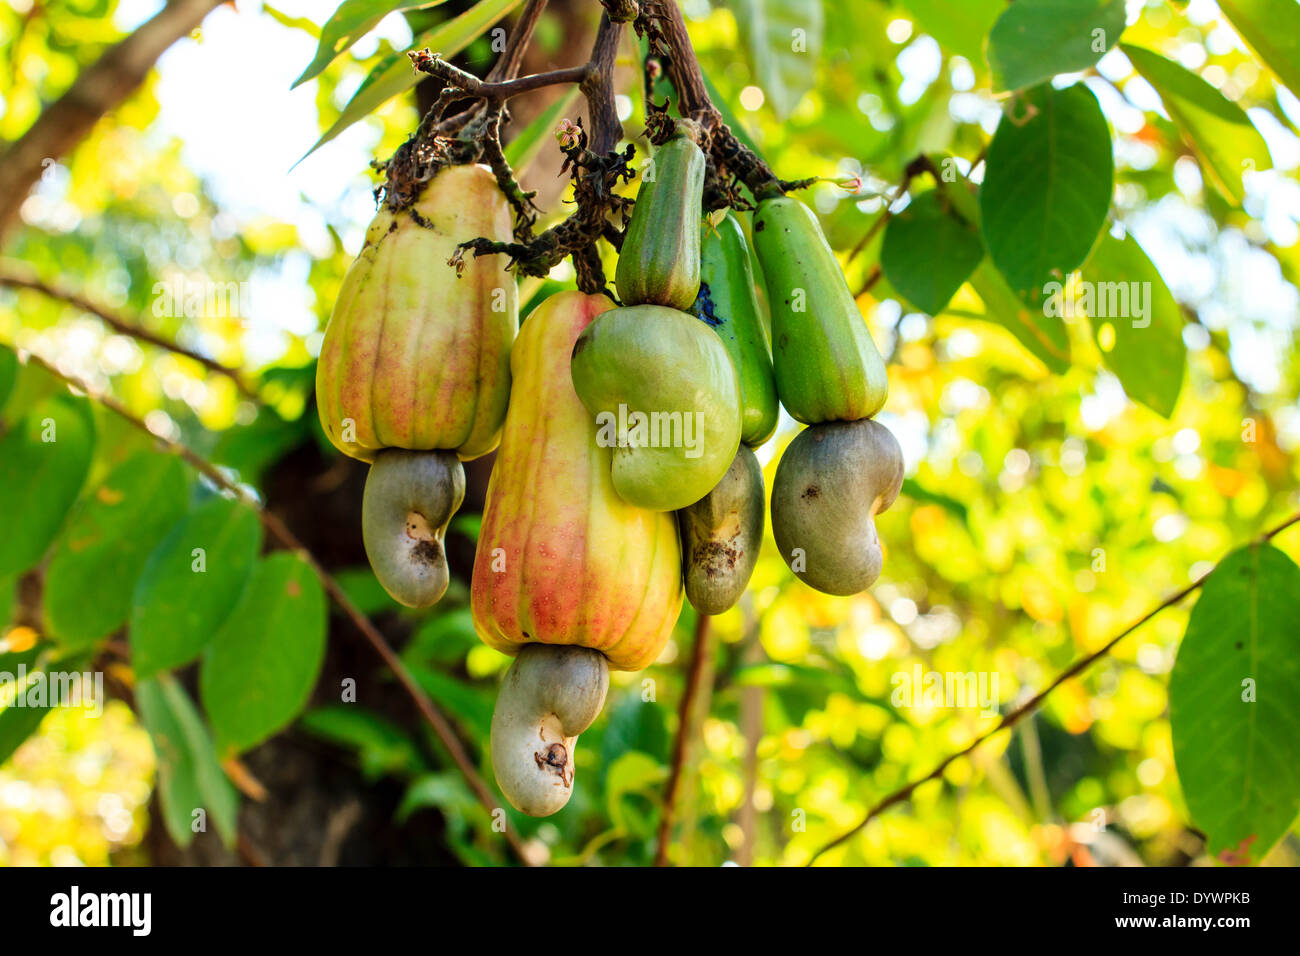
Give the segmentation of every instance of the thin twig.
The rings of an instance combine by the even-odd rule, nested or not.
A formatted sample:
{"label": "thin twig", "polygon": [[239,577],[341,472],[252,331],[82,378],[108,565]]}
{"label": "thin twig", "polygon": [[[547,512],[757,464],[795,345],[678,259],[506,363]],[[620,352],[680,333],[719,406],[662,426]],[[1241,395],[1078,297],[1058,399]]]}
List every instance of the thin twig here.
{"label": "thin twig", "polygon": [[245,397],[257,401],[257,394],[244,380],[240,370],[220,363],[156,334],[73,291],[47,283],[33,275],[11,269],[7,263],[0,267],[0,286],[32,290],[66,303],[95,316],[118,333],[189,359],[199,364],[210,372],[227,377]]}
{"label": "thin twig", "polygon": [[[485,78],[488,83],[510,80],[517,76],[525,52],[540,19],[547,5],[547,0],[529,0],[508,36],[505,49]],[[435,124],[439,133],[453,133],[462,129],[473,116],[477,115],[482,104],[475,103],[452,116],[442,120],[435,109],[422,120],[421,127]]]}
{"label": "thin twig", "polygon": [[[918,787],[927,782],[938,779],[954,761],[968,755],[1001,731],[1012,728],[1027,715],[1035,711],[1052,691],[1108,654],[1122,640],[1163,611],[1175,605],[1200,588],[1217,567],[1212,569],[1147,612],[1097,650],[1076,661],[1063,671],[1043,690],[1004,716],[995,727],[960,750],[949,755],[927,774],[889,795],[874,805],[860,822],[816,851],[806,865],[811,866],[825,853],[849,840],[867,826],[869,822],[891,807],[907,800]],[[1300,522],[1300,511],[1253,540],[1252,544],[1266,543],[1281,532]]]}
{"label": "thin twig", "polygon": [[489,82],[480,79],[436,55],[429,55],[426,50],[412,55],[416,70],[441,80],[450,87],[469,96],[495,102],[499,102],[546,86],[581,83],[590,70],[589,65],[585,64],[498,82]]}
{"label": "thin twig", "polygon": [[679,711],[679,724],[673,750],[659,829],[655,860],[655,866],[667,866],[667,853],[672,833],[683,770],[690,742],[694,735],[694,703],[700,691],[701,679],[710,650],[710,616],[699,613],[695,625],[693,650]]}
{"label": "thin twig", "polygon": [[855,298],[860,297],[868,292],[883,276],[881,265],[877,264],[872,267],[862,285],[855,294]]}
{"label": "thin twig", "polygon": [[928,156],[921,154],[908,163],[904,170],[902,178],[886,201],[881,213],[858,242],[848,254],[846,262],[851,262],[868,245],[871,240],[893,217],[892,208],[908,190],[913,179],[924,172],[929,172],[938,180],[937,172]]}
{"label": "thin twig", "polygon": [[486,78],[489,82],[512,79],[516,77],[534,32],[547,6],[547,0],[528,0],[507,39],[506,46],[501,55],[491,69]]}
{"label": "thin twig", "polygon": [[[313,554],[289,529],[279,517],[265,508],[243,488],[233,482],[217,467],[183,444],[157,435],[138,417],[112,396],[94,389],[85,383],[58,370],[39,356],[22,350],[19,357],[26,362],[33,362],[78,391],[82,392],[141,431],[149,435],[185,461],[217,486],[235,496],[240,502],[253,509],[268,532],[286,548],[296,553],[315,574],[332,600],[362,634],[394,674],[447,751],[480,803],[491,818],[501,806],[477,771],[451,725],[419,686],[378,629],[352,602],[335,579],[320,564]],[[506,830],[505,839],[520,861],[527,865],[534,865],[522,844],[512,831]]]}

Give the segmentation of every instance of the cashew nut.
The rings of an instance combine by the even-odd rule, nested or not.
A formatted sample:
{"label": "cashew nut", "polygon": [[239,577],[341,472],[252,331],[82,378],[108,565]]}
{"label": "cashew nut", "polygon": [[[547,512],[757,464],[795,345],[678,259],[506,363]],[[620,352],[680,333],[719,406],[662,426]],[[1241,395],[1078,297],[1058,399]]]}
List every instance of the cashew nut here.
{"label": "cashew nut", "polygon": [[607,694],[610,673],[605,656],[598,651],[580,646],[533,644],[523,646],[505,676],[494,711],[491,729],[491,758],[498,785],[513,806],[532,817],[548,816],[562,808],[571,796],[574,779],[574,754],[577,738],[599,715]]}
{"label": "cashew nut", "polygon": [[365,550],[378,581],[394,599],[409,607],[428,607],[439,601],[450,582],[442,541],[449,521],[463,500],[465,488],[463,469],[454,451],[412,451],[389,448],[379,453],[368,473],[363,500],[362,521]]}

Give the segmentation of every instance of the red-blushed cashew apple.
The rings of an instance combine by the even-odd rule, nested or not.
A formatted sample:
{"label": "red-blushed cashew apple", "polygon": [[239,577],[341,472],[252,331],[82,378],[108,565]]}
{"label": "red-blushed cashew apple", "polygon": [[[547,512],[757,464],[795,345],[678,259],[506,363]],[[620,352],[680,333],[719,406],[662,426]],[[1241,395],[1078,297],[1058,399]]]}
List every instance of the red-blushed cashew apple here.
{"label": "red-blushed cashew apple", "polygon": [[476,632],[487,645],[517,657],[502,685],[492,727],[492,760],[498,782],[514,806],[531,815],[548,815],[563,806],[573,786],[573,739],[596,717],[604,701],[608,669],[639,670],[657,659],[672,632],[683,601],[680,544],[674,515],[631,506],[615,492],[610,471],[611,449],[597,443],[597,427],[573,390],[569,368],[574,342],[593,319],[613,306],[604,296],[561,291],[538,306],[524,322],[511,359],[514,387],[498,456],[489,482],[472,579],[471,604]]}
{"label": "red-blushed cashew apple", "polygon": [[[598,444],[598,428],[577,397],[570,379],[570,354],[581,330],[614,304],[604,296],[562,291],[541,303],[524,322],[511,357],[514,388],[499,452],[489,481],[472,579],[471,602],[475,629],[485,644],[512,655],[529,643],[580,645],[602,651],[615,670],[640,670],[658,658],[677,620],[683,598],[680,544],[675,516],[630,505],[616,493],[611,475],[611,449]],[[704,335],[713,334],[690,318]]]}
{"label": "red-blushed cashew apple", "polygon": [[450,582],[443,544],[446,527],[465,496],[464,471],[454,451],[415,452],[389,448],[379,452],[368,473],[363,500],[362,522],[364,547],[378,581],[395,600],[409,607],[428,607],[438,602]]}
{"label": "red-blushed cashew apple", "polygon": [[512,238],[512,213],[491,171],[483,165],[460,165],[439,169],[412,206],[395,211],[384,205],[370,224],[361,252],[344,277],[323,341],[317,369],[316,392],[319,418],[326,435],[341,452],[369,462],[384,448],[455,450],[463,461],[484,455],[498,444],[510,389],[509,352],[519,322],[516,282],[504,256],[465,257],[459,270],[450,263],[460,243],[480,236],[503,241]]}
{"label": "red-blushed cashew apple", "polygon": [[608,691],[609,667],[603,653],[579,646],[531,644],[522,647],[504,677],[493,714],[490,743],[493,769],[502,792],[516,809],[535,818],[551,815],[563,807],[571,796],[575,773],[575,748],[578,735],[589,727],[601,711]]}

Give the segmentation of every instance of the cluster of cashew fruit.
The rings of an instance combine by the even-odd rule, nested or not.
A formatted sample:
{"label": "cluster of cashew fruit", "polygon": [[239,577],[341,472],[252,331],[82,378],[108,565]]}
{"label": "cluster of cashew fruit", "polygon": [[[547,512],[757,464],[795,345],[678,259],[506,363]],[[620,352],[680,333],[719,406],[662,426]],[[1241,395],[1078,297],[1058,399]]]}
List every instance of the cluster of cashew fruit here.
{"label": "cluster of cashew fruit", "polygon": [[491,757],[498,784],[513,806],[535,817],[555,813],[573,793],[576,739],[601,713],[612,669],[638,671],[661,655],[686,597],[701,614],[718,614],[737,604],[753,571],[765,527],[763,475],[753,451],[775,432],[780,402],[808,428],[790,444],[777,470],[772,498],[773,532],[785,560],[806,583],[832,594],[852,594],[874,583],[883,562],[873,517],[896,499],[902,480],[902,456],[892,434],[870,418],[883,406],[887,388],[884,366],[811,210],[784,195],[761,196],[752,228],[772,315],[769,351],[745,230],[732,214],[703,218],[702,193],[706,163],[691,124],[682,122],[659,147],[638,196],[619,255],[615,283],[621,306],[602,294],[562,292],[545,299],[519,326],[516,287],[500,256],[467,257],[454,269],[459,244],[477,238],[510,239],[510,209],[488,168],[474,164],[441,168],[409,208],[381,208],[342,287],[323,342],[317,381],[318,410],[325,433],[342,452],[371,463],[363,503],[363,539],[377,579],[396,600],[413,608],[432,605],[448,587],[443,535],[465,492],[461,463],[499,447],[487,492],[470,592],[475,629],[484,643],[516,657],[502,683],[491,726]]}

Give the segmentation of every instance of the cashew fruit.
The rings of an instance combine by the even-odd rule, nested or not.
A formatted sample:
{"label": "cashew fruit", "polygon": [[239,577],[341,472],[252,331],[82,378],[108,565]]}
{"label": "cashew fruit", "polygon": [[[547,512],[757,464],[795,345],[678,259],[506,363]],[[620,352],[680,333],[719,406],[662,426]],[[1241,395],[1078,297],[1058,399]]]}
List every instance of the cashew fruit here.
{"label": "cashew fruit", "polygon": [[498,695],[491,726],[490,745],[494,773],[501,790],[515,808],[533,817],[549,816],[562,808],[571,796],[575,773],[574,755],[577,738],[599,715],[607,694],[610,671],[602,653],[583,647],[532,644],[522,647],[507,672]]}
{"label": "cashew fruit", "polygon": [[699,500],[717,484],[732,462],[740,442],[741,426],[740,386],[735,367],[720,338],[689,314],[662,306],[646,305],[613,309],[601,315],[577,337],[572,356],[572,381],[578,397],[599,426],[598,443],[612,449],[613,487],[628,503],[657,511],[675,511]]}
{"label": "cashew fruit", "polygon": [[734,606],[744,591],[753,572],[762,542],[764,521],[763,474],[757,459],[747,446],[741,445],[732,464],[717,486],[698,502],[678,512],[682,538],[686,598],[698,612],[710,615],[720,614]]}
{"label": "cashew fruit", "polygon": [[675,517],[631,506],[615,492],[611,471],[612,449],[597,444],[597,427],[576,396],[569,376],[569,358],[580,332],[613,304],[603,296],[564,291],[545,300],[525,321],[511,358],[515,387],[501,444],[488,487],[472,580],[471,603],[477,633],[486,644],[511,655],[529,643],[582,645],[602,652],[615,670],[640,670],[658,657],[673,628],[682,604],[680,547]]}
{"label": "cashew fruit", "polygon": [[723,341],[736,367],[740,380],[742,415],[742,441],[751,447],[758,447],[770,437],[776,428],[779,412],[771,359],[756,294],[748,244],[742,227],[734,216],[728,212],[716,226],[704,225],[700,248],[700,288],[691,311],[714,330]]}
{"label": "cashew fruit", "polygon": [[320,420],[327,437],[345,454],[371,462],[382,448],[455,450],[463,461],[488,453],[497,445],[509,394],[509,350],[518,325],[517,288],[502,256],[466,257],[461,276],[449,262],[461,241],[483,236],[499,240],[512,239],[510,207],[486,166],[464,165],[440,169],[414,205],[396,213],[384,207],[370,223],[362,251],[345,276],[325,334],[317,370],[316,392]]}
{"label": "cashew fruit", "polygon": [[783,558],[801,580],[826,594],[851,595],[866,589],[879,577],[884,559],[874,520],[877,513],[888,509],[897,498],[904,476],[902,452],[892,433],[880,423],[867,419],[850,422],[830,422],[809,427],[799,434],[785,450],[774,477],[771,505],[774,538]]}
{"label": "cashew fruit", "polygon": [[703,152],[687,135],[678,133],[659,148],[653,158],[653,178],[647,176],[641,184],[619,255],[615,275],[615,287],[625,305],[652,304],[687,310],[695,300],[700,284],[699,226],[702,215],[702,193],[706,164]]}
{"label": "cashew fruit", "polygon": [[807,424],[870,418],[884,406],[888,390],[887,372],[842,272],[812,210],[792,197],[763,198],[758,204],[753,223],[754,246],[764,273],[771,316],[774,375],[780,400],[794,419]]}
{"label": "cashew fruit", "polygon": [[385,590],[399,603],[416,608],[434,605],[447,590],[449,575],[444,552],[444,537],[449,521],[464,499],[465,487],[464,471],[455,453],[446,451],[409,451],[401,449],[386,449],[378,453],[368,473],[363,498],[362,521],[364,546],[374,573]]}

